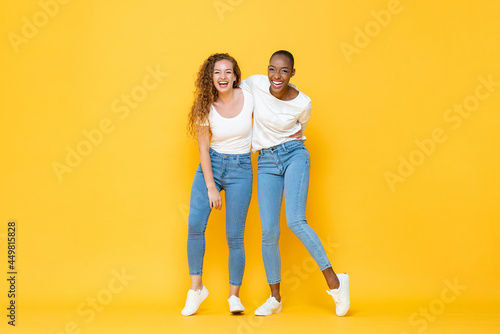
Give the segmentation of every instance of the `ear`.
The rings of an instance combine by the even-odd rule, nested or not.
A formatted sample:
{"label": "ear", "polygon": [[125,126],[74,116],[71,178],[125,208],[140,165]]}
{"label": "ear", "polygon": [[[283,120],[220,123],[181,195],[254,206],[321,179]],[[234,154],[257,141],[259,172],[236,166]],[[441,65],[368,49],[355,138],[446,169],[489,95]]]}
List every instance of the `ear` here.
{"label": "ear", "polygon": [[295,74],[295,69],[296,68],[292,69],[291,76],[292,78]]}

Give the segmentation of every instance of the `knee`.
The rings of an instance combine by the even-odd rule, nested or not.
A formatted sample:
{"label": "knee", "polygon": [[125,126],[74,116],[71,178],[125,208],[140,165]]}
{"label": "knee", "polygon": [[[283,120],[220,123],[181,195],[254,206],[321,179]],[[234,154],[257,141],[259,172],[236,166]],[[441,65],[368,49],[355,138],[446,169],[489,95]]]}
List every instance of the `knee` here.
{"label": "knee", "polygon": [[295,218],[297,219],[293,219],[287,220],[287,225],[294,234],[300,233],[305,225],[307,225],[307,220],[306,222],[305,218]]}
{"label": "knee", "polygon": [[226,238],[229,248],[239,248],[243,246],[244,245],[243,236],[244,235],[228,235]]}
{"label": "knee", "polygon": [[188,219],[188,235],[204,235],[206,228],[210,211],[204,210],[196,210],[196,208],[191,207],[189,212]]}
{"label": "knee", "polygon": [[205,231],[205,227],[203,223],[201,221],[197,221],[193,220],[190,219],[188,222],[188,236],[199,236],[204,235]]}
{"label": "knee", "polygon": [[266,245],[277,244],[279,240],[280,235],[280,231],[277,229],[263,229],[262,234],[262,241],[263,245]]}

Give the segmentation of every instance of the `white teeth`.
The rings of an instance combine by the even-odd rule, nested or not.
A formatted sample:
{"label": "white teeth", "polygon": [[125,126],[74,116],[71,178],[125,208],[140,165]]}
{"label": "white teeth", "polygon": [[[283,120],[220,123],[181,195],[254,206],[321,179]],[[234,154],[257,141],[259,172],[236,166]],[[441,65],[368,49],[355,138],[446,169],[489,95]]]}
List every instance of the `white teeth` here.
{"label": "white teeth", "polygon": [[283,82],[279,82],[273,81],[273,84],[277,86],[279,86],[283,84]]}

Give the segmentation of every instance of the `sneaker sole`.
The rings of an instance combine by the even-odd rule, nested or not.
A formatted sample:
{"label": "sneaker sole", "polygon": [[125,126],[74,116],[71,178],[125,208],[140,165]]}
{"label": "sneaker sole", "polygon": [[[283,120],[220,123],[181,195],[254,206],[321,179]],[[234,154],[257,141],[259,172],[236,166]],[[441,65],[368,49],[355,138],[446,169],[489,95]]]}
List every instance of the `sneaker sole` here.
{"label": "sneaker sole", "polygon": [[255,314],[257,316],[268,316],[273,314],[280,313],[282,310],[282,304],[280,304],[280,305],[276,310],[272,310],[271,313],[267,314],[259,313],[258,314],[256,310]]}

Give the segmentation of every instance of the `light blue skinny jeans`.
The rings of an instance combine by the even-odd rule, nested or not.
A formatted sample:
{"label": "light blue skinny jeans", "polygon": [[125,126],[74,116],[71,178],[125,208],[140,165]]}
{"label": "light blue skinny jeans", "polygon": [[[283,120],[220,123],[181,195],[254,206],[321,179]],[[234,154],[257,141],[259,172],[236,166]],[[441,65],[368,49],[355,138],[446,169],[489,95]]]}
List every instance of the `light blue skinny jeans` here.
{"label": "light blue skinny jeans", "polygon": [[259,209],[262,227],[262,253],[268,284],[275,284],[281,282],[281,261],[279,248],[280,226],[280,212],[284,192],[287,225],[300,240],[314,259],[321,270],[331,267],[330,263],[320,239],[311,227],[307,224],[305,214],[309,182],[310,160],[309,152],[302,141],[293,140],[270,148],[260,150],[258,157],[258,197]]}
{"label": "light blue skinny jeans", "polygon": [[[236,286],[241,286],[245,265],[244,231],[247,214],[252,192],[252,167],[250,154],[221,154],[210,148],[210,154],[214,179],[217,189],[225,191],[226,227],[226,237],[229,249],[229,258],[228,262],[229,272],[229,284]],[[208,192],[200,163],[195,175],[192,186],[188,222],[188,233],[187,250],[190,275],[202,275],[205,250],[205,232],[209,216],[211,211],[208,196]]]}

